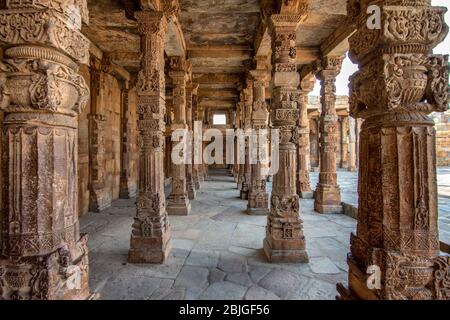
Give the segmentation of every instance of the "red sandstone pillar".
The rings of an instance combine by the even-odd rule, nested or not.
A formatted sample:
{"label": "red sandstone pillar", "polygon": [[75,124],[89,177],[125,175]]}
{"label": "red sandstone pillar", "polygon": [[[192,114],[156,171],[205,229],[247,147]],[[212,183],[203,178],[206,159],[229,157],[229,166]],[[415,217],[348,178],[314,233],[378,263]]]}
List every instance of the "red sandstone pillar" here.
{"label": "red sandstone pillar", "polygon": [[314,208],[318,213],[338,213],[342,211],[340,189],[337,183],[336,162],[336,158],[338,139],[338,129],[339,125],[335,107],[336,92],[335,82],[336,78],[340,71],[342,65],[343,57],[330,57],[323,57],[318,75],[321,82],[321,97],[322,109],[320,119],[320,165],[319,182],[316,189]]}
{"label": "red sandstone pillar", "polygon": [[163,263],[169,254],[170,248],[170,228],[167,216],[164,187],[164,140],[165,88],[164,65],[164,36],[167,26],[167,20],[162,12],[140,11],[135,13],[138,23],[138,30],[141,37],[141,51],[143,55],[137,84],[138,104],[137,108],[139,137],[139,191],[137,201],[137,210],[135,220],[132,229],[130,250],[128,259],[129,263]]}
{"label": "red sandstone pillar", "polygon": [[[429,1],[417,1],[402,5],[391,6],[392,1],[368,1],[353,7],[354,1],[348,1],[352,20],[358,22],[356,33],[350,39],[350,58],[359,64],[359,70],[351,77],[350,90],[350,108],[352,116],[364,119],[361,130],[359,177],[359,197],[357,233],[351,236],[351,252],[348,257],[349,271],[349,287],[337,286],[342,299],[372,299],[395,300],[450,299],[450,256],[440,256],[437,198],[435,136],[434,122],[428,115],[431,111],[441,112],[448,108],[448,56],[432,55],[432,49],[447,35],[448,29],[444,21],[445,7],[430,7]],[[381,10],[381,29],[368,29],[366,23],[367,5],[378,4]],[[379,269],[380,287],[376,288],[369,286],[367,271],[368,267]]]}

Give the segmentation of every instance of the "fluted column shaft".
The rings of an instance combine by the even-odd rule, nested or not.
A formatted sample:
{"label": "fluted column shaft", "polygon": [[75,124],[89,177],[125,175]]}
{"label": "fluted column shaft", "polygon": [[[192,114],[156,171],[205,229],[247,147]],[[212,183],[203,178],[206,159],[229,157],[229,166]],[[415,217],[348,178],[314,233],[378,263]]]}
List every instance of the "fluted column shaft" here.
{"label": "fluted column shaft", "polygon": [[137,86],[138,104],[137,108],[139,137],[139,189],[137,201],[137,210],[132,229],[130,249],[128,259],[129,263],[164,263],[170,251],[170,227],[167,216],[164,186],[164,136],[165,126],[164,122],[165,106],[164,48],[164,37],[167,26],[167,20],[163,13],[144,10],[135,13],[138,23],[138,31],[141,37],[141,49],[142,57]]}
{"label": "fluted column shaft", "polygon": [[336,88],[335,84],[336,78],[340,71],[342,65],[343,57],[324,57],[321,62],[321,66],[322,70],[317,74],[321,82],[321,99],[322,109],[320,117],[320,166],[319,181],[316,190],[314,208],[318,213],[338,213],[342,211],[340,189],[337,183],[336,161],[338,141],[338,133],[339,127],[338,118],[335,107],[335,102],[336,98],[335,94]]}

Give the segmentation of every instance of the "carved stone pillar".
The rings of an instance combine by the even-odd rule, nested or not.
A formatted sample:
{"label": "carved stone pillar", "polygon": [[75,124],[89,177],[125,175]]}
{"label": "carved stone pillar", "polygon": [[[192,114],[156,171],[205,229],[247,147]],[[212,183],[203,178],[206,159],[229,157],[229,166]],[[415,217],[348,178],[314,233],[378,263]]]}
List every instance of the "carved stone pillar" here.
{"label": "carved stone pillar", "polygon": [[349,123],[348,116],[344,116],[340,118],[341,139],[340,144],[341,142],[341,158],[340,167],[343,168],[348,168],[348,137]]}
{"label": "carved stone pillar", "polygon": [[[238,103],[239,119],[239,129],[243,130],[245,115],[245,111],[243,99],[243,94],[241,91],[240,97],[241,101]],[[245,163],[239,163],[243,161],[241,160],[238,163],[238,168],[237,187],[239,191],[241,191],[244,180],[244,173]],[[238,159],[244,159],[245,159],[245,155],[240,154],[245,150],[240,150],[240,148],[238,148],[238,153],[237,151]]]}
{"label": "carved stone pillar", "polygon": [[297,189],[298,195],[302,198],[313,199],[313,193],[311,189],[309,176],[310,166],[310,131],[308,115],[308,94],[314,89],[315,79],[311,78],[312,79],[304,79],[301,81],[299,95],[299,112],[300,114],[298,124],[299,124],[298,133],[298,145],[297,184]]}
{"label": "carved stone pillar", "polygon": [[[188,131],[188,127],[186,123],[186,82],[188,78],[188,72],[190,67],[184,57],[170,57],[170,70],[169,74],[172,79],[173,85],[173,99],[174,121],[171,127],[172,131],[179,130],[184,130],[187,138]],[[186,164],[172,164],[173,173],[172,176],[172,193],[168,198],[167,209],[168,215],[188,215],[191,210],[191,204],[189,200],[186,185]]]}
{"label": "carved stone pillar", "polygon": [[129,102],[130,86],[130,81],[124,80],[121,83],[121,165],[120,186],[120,190],[119,194],[121,199],[129,199],[136,196],[137,186],[132,176],[131,156],[132,150],[132,131],[130,108]]}
{"label": "carved stone pillar", "polygon": [[[361,134],[359,177],[359,197],[357,234],[351,236],[351,252],[348,257],[349,271],[349,289],[337,285],[342,298],[397,300],[412,299],[427,299],[450,300],[450,256],[440,256],[438,229],[435,136],[434,121],[427,115],[431,112],[446,111],[448,102],[448,56],[432,54],[432,50],[449,32],[444,20],[445,7],[430,7],[429,1],[406,2],[411,5],[389,5],[394,1],[377,1],[376,5],[381,5],[381,29],[367,30],[365,19],[370,0],[356,7],[351,0],[349,5],[353,20],[358,22],[356,33],[350,39],[350,58],[359,64],[359,70],[350,79],[350,108],[352,116],[364,119]],[[369,288],[366,271],[374,266],[379,270],[380,288]]]}
{"label": "carved stone pillar", "polygon": [[[194,185],[196,190],[199,190],[201,186],[201,180],[200,176],[202,175],[201,172],[201,168],[202,164],[195,164],[193,161],[193,177]],[[192,98],[192,108],[194,123],[199,120],[199,104],[197,91],[196,89],[193,93]],[[194,152],[193,154],[193,159],[194,157]]]}
{"label": "carved stone pillar", "polygon": [[[193,96],[197,94],[198,84],[194,84],[190,83],[187,87],[186,94],[187,99],[186,108],[186,118],[188,126],[190,132],[193,132]],[[190,200],[196,199],[196,189],[194,177],[193,164],[193,152],[191,152],[191,161],[186,166],[186,179],[188,195]]]}
{"label": "carved stone pillar", "polygon": [[164,140],[165,88],[164,65],[164,36],[167,26],[167,20],[162,12],[145,11],[135,12],[138,24],[138,31],[141,37],[141,47],[142,57],[137,86],[138,103],[137,110],[138,115],[139,145],[139,188],[137,202],[137,211],[134,223],[132,227],[131,242],[128,260],[131,263],[163,263],[170,252],[170,228],[167,216],[164,187],[164,152],[163,148]]}
{"label": "carved stone pillar", "polygon": [[[204,120],[204,108],[201,104],[198,95],[196,96],[197,114],[197,121],[201,122],[203,126]],[[206,174],[205,171],[205,165],[203,162],[203,156],[202,159],[202,164],[198,164],[197,167],[198,173],[198,177],[200,185],[205,181]],[[202,144],[202,149],[203,147],[203,142]]]}
{"label": "carved stone pillar", "polygon": [[322,109],[320,117],[320,166],[319,181],[316,190],[314,208],[318,213],[339,213],[342,211],[340,189],[337,183],[336,161],[338,138],[338,126],[339,128],[338,118],[335,107],[336,92],[335,82],[336,78],[340,71],[344,57],[323,57],[320,68],[322,70],[317,74],[321,82],[321,99]]}
{"label": "carved stone pillar", "polygon": [[[240,198],[243,200],[248,200],[248,195],[250,190],[251,184],[252,167],[250,163],[250,144],[249,137],[246,137],[245,142],[245,163],[243,166],[243,173],[242,186],[240,190]],[[247,87],[243,90],[244,100],[243,109],[244,107],[244,131],[250,130],[252,127],[253,96],[253,82],[249,78],[247,81]]]}
{"label": "carved stone pillar", "polygon": [[112,199],[110,194],[106,188],[106,169],[105,154],[106,150],[105,145],[105,127],[107,119],[106,115],[102,113],[101,107],[102,101],[102,89],[105,75],[111,71],[111,64],[107,59],[101,60],[91,56],[90,66],[91,84],[91,112],[88,116],[89,122],[89,144],[90,166],[90,177],[89,181],[90,195],[90,201],[89,210],[95,212],[100,212],[111,206]]}
{"label": "carved stone pillar", "polygon": [[272,105],[272,113],[271,117],[274,129],[278,129],[280,134],[279,155],[279,170],[274,176],[271,203],[271,209],[266,228],[266,237],[264,241],[264,250],[270,262],[307,262],[308,258],[305,248],[305,240],[302,228],[302,222],[299,217],[299,197],[296,189],[297,147],[294,135],[299,118],[298,97],[299,75],[296,68],[296,29],[302,18],[302,15],[272,15],[270,18],[269,27],[271,38],[272,54],[272,84],[273,88]]}
{"label": "carved stone pillar", "polygon": [[356,165],[356,122],[354,118],[349,116],[349,146],[348,167],[348,171],[356,171],[357,166]]}
{"label": "carved stone pillar", "polygon": [[82,22],[89,22],[86,1],[60,1],[50,4],[37,4],[33,2],[2,1],[0,13],[0,44],[6,48],[1,62],[0,107],[4,114],[2,141],[2,171],[3,197],[0,266],[0,300],[37,300],[86,299],[90,298],[88,282],[88,259],[87,236],[79,234],[78,207],[78,179],[77,175],[78,147],[78,115],[83,111],[89,98],[89,89],[79,71],[78,64],[89,64],[89,41],[81,33],[81,21],[70,26],[67,22],[74,7],[80,10]]}
{"label": "carved stone pillar", "polygon": [[[269,212],[269,195],[266,189],[266,177],[263,173],[263,166],[259,155],[255,164],[251,164],[251,183],[248,195],[248,200],[247,213],[251,215],[267,215]],[[253,99],[252,122],[251,120],[252,129],[257,133],[261,130],[265,130],[268,136],[268,114],[267,105],[265,99],[265,90],[267,78],[267,71],[265,70],[258,69],[250,71],[250,73],[253,79]],[[266,154],[268,145],[265,145],[265,150],[258,150],[258,154]],[[261,135],[259,138],[266,138]],[[258,143],[258,147],[262,144]]]}

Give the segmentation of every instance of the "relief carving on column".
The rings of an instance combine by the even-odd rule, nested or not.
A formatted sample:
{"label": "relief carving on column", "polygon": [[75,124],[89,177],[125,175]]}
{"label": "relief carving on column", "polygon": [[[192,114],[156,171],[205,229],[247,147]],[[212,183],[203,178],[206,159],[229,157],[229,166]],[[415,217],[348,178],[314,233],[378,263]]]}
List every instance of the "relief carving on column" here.
{"label": "relief carving on column", "polygon": [[[68,28],[65,23],[69,1],[48,2],[44,1],[5,1],[0,12],[0,43],[6,47],[0,67],[0,108],[4,112],[2,156],[3,191],[2,244],[0,256],[0,300],[31,300],[90,299],[89,286],[87,236],[79,234],[77,172],[78,150],[78,116],[84,109],[89,98],[89,89],[84,80],[78,73],[78,63],[88,62],[88,40],[81,35],[79,28]],[[86,7],[85,0],[72,3],[83,11]],[[71,282],[74,274],[79,281]]]}
{"label": "relief carving on column", "polygon": [[[242,185],[240,191],[240,198],[244,200],[248,200],[248,195],[251,187],[252,179],[252,173],[250,161],[250,152],[249,137],[245,137],[245,164],[243,164],[243,168]],[[252,129],[253,96],[253,81],[247,78],[247,86],[242,90],[244,102],[243,105],[244,120],[243,127],[244,131]]]}
{"label": "relief carving on column", "polygon": [[[351,78],[350,110],[353,117],[364,119],[361,130],[359,177],[359,205],[357,233],[351,236],[351,251],[348,257],[349,271],[349,289],[338,284],[339,299],[439,299],[450,300],[449,257],[440,255],[437,215],[437,202],[435,134],[434,122],[427,114],[446,110],[448,102],[448,56],[431,54],[433,48],[444,39],[449,30],[444,21],[445,8],[429,6],[429,1],[412,2],[382,1],[382,30],[369,30],[360,22],[357,31],[350,39],[350,58],[361,67]],[[379,266],[382,274],[381,289],[370,290],[366,284],[365,270],[371,265]],[[365,16],[367,2],[349,1],[348,5],[353,7],[352,14],[358,17],[358,21]]]}
{"label": "relief carving on column", "polygon": [[[187,87],[186,94],[186,119],[189,131],[193,133],[193,98],[197,93],[199,85],[194,83],[190,83]],[[193,168],[193,150],[189,150],[189,156],[191,157],[191,161],[186,165],[186,180],[188,195],[190,200],[196,199],[196,185],[194,176],[195,174]],[[190,136],[192,142],[193,136]]]}
{"label": "relief carving on column", "polygon": [[[191,66],[189,62],[184,59],[184,57],[170,57],[170,68],[169,75],[172,79],[173,85],[173,106],[175,118],[171,128],[173,130],[184,130],[186,135],[188,134],[188,127],[186,123],[186,83]],[[172,164],[173,173],[172,188],[172,192],[168,199],[168,203],[167,210],[170,215],[189,215],[191,208],[191,204],[189,200],[186,185],[186,164]]]}
{"label": "relief carving on column", "polygon": [[313,193],[310,184],[309,172],[310,170],[310,129],[308,115],[308,94],[314,89],[315,81],[314,77],[302,79],[300,83],[299,98],[299,109],[300,117],[299,115],[298,140],[298,151],[297,192],[301,198],[313,198]]}
{"label": "relief carving on column", "polygon": [[131,117],[130,103],[129,98],[131,89],[136,86],[135,79],[131,80],[123,80],[121,82],[121,164],[120,187],[120,191],[119,195],[121,199],[126,199],[135,198],[137,191],[137,185],[133,178],[132,171],[132,147],[133,141]]}
{"label": "relief carving on column", "polygon": [[[269,115],[268,108],[265,97],[265,91],[268,75],[265,64],[257,60],[257,69],[249,72],[253,80],[253,108],[251,118],[251,125],[253,130],[259,134],[261,130],[266,132],[266,136],[260,136],[257,138],[263,138],[267,140],[268,136],[268,119]],[[269,211],[269,195],[266,189],[266,178],[261,160],[262,156],[267,153],[268,141],[265,141],[264,150],[258,150],[258,158],[255,164],[251,164],[251,184],[248,196],[248,200],[247,213],[251,215],[267,215]],[[260,141],[257,146],[261,146]]]}
{"label": "relief carving on column", "polygon": [[163,13],[144,10],[135,13],[138,23],[138,31],[141,37],[141,50],[142,54],[141,65],[138,77],[137,87],[138,103],[137,101],[139,161],[139,184],[137,202],[137,212],[132,229],[130,249],[128,259],[129,263],[164,263],[170,251],[170,226],[167,216],[164,187],[164,135],[165,125],[164,121],[165,109],[164,49],[164,36],[167,26],[167,21]]}
{"label": "relief carving on column", "polygon": [[88,116],[89,122],[89,136],[90,142],[89,146],[90,162],[90,180],[89,184],[90,192],[90,211],[98,212],[102,211],[111,206],[112,198],[110,193],[106,188],[106,169],[105,154],[106,150],[105,143],[105,130],[107,119],[106,115],[101,112],[102,96],[102,91],[105,75],[112,71],[111,61],[104,55],[103,61],[91,56],[90,63],[91,89],[91,112]]}
{"label": "relief carving on column", "polygon": [[316,190],[314,208],[318,213],[338,213],[342,211],[340,189],[337,183],[336,161],[338,146],[338,131],[339,125],[338,118],[335,107],[336,93],[335,80],[341,69],[344,57],[340,56],[330,56],[323,58],[319,66],[318,78],[321,82],[321,101],[322,109],[320,117],[320,166],[319,181]]}
{"label": "relief carving on column", "polygon": [[279,170],[274,176],[271,203],[272,204],[266,227],[266,237],[264,241],[264,250],[270,262],[304,262],[309,260],[305,247],[305,239],[302,228],[302,221],[299,216],[299,199],[296,188],[297,150],[297,127],[299,116],[298,104],[299,96],[298,90],[299,80],[296,65],[296,30],[299,24],[305,17],[304,15],[271,15],[269,26],[272,49],[272,87],[273,85],[271,119],[274,129],[278,129],[280,137],[279,150]]}

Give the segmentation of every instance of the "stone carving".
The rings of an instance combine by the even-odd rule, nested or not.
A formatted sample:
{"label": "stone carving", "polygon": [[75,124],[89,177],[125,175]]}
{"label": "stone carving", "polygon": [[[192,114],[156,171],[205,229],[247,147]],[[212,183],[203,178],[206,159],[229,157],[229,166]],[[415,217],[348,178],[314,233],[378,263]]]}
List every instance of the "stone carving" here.
{"label": "stone carving", "polygon": [[310,134],[308,114],[307,107],[308,109],[308,94],[314,89],[315,79],[302,79],[300,83],[299,98],[298,102],[299,112],[298,128],[296,131],[296,138],[295,142],[298,146],[297,181],[297,192],[300,197],[305,198],[313,198],[313,194],[311,189],[309,177],[310,159]]}
{"label": "stone carving", "polygon": [[139,188],[137,200],[137,213],[132,229],[130,249],[128,259],[129,263],[163,263],[166,259],[171,247],[170,240],[170,227],[167,217],[164,189],[164,172],[163,167],[164,152],[163,148],[165,127],[164,120],[165,109],[164,52],[164,35],[167,25],[167,21],[163,13],[143,10],[134,13],[138,23],[138,30],[141,37],[141,45],[142,59],[137,83],[138,103],[137,110],[138,116],[139,144]]}
{"label": "stone carving", "polygon": [[[78,217],[77,157],[78,151],[78,114],[83,111],[89,98],[89,90],[84,80],[78,73],[78,62],[88,62],[87,40],[81,35],[79,28],[69,28],[61,22],[67,17],[66,5],[71,4],[86,8],[86,1],[11,1],[2,3],[7,10],[0,11],[0,42],[6,46],[0,68],[0,107],[4,113],[3,134],[3,200],[2,253],[0,257],[0,300],[90,299],[88,280],[87,236],[80,236]],[[73,269],[80,270],[79,285],[74,288],[68,285]]]}
{"label": "stone carving", "polygon": [[[430,7],[429,1],[409,2],[382,1],[382,30],[368,30],[358,17],[358,29],[350,39],[350,57],[360,65],[360,70],[351,77],[351,89],[350,106],[352,116],[364,119],[360,134],[359,202],[357,234],[351,237],[351,252],[348,257],[349,269],[349,290],[339,285],[340,299],[357,299],[361,298],[382,299],[449,299],[448,257],[440,257],[437,218],[435,153],[435,137],[434,122],[427,116],[431,111],[443,111],[448,100],[444,83],[448,84],[448,63],[446,57],[429,53],[447,34],[448,29],[443,20],[444,8]],[[379,265],[383,276],[381,290],[371,290],[366,286],[363,274],[369,265]],[[349,5],[356,8],[355,1],[349,1]],[[360,14],[365,12],[365,1]]]}
{"label": "stone carving", "polygon": [[[269,211],[269,196],[266,187],[266,177],[263,172],[263,165],[259,156],[256,164],[251,164],[251,180],[249,188],[247,212],[249,214],[267,215]],[[268,112],[266,108],[265,90],[265,86],[267,75],[267,71],[260,68],[266,67],[257,61],[257,69],[250,71],[250,74],[253,79],[253,97],[254,101],[251,116],[252,123],[251,123],[253,130],[268,130]],[[266,154],[268,150],[258,150],[260,154]],[[265,148],[268,148],[268,143],[266,143]]]}
{"label": "stone carving", "polygon": [[[190,64],[182,57],[170,57],[170,70],[169,74],[173,82],[173,107],[175,116],[174,123],[172,126],[173,130],[182,129],[187,130],[186,119],[186,82],[188,79],[188,75]],[[186,187],[186,165],[184,164],[179,165],[173,164],[172,166],[173,174],[172,193],[168,198],[168,205],[167,210],[170,215],[189,215],[191,207]]]}
{"label": "stone carving", "polygon": [[137,192],[137,186],[132,176],[131,154],[132,152],[132,134],[131,130],[130,107],[129,97],[130,93],[130,86],[134,86],[127,80],[122,80],[121,83],[121,150],[121,163],[122,165],[120,177],[120,189],[119,196],[123,199],[127,199],[135,197]]}
{"label": "stone carving", "polygon": [[299,112],[298,107],[298,96],[299,75],[296,71],[295,52],[296,29],[304,15],[272,15],[270,19],[269,30],[271,37],[272,53],[272,64],[273,68],[272,75],[272,110],[271,119],[274,129],[280,129],[279,164],[280,169],[273,179],[272,206],[268,218],[264,243],[264,250],[270,262],[308,262],[308,256],[305,249],[305,240],[302,229],[302,222],[299,217],[299,200],[296,189],[297,145],[292,142],[293,133],[298,123]]}
{"label": "stone carving", "polygon": [[[190,83],[187,88],[186,93],[186,119],[189,131],[193,131],[193,100],[196,94],[197,96],[198,84]],[[196,185],[194,175],[195,175],[194,170],[193,161],[193,153],[194,152],[190,151],[190,157],[192,158],[190,162],[186,166],[186,180],[188,196],[190,200],[196,199]],[[189,137],[192,139],[194,137]]]}
{"label": "stone carving", "polygon": [[320,168],[319,181],[316,190],[314,208],[318,213],[333,213],[342,211],[339,186],[337,185],[336,162],[336,155],[338,144],[338,118],[335,107],[335,81],[342,65],[343,57],[324,57],[321,62],[321,70],[318,75],[321,82],[321,97],[322,109],[320,119],[320,130],[321,134],[320,141]]}

